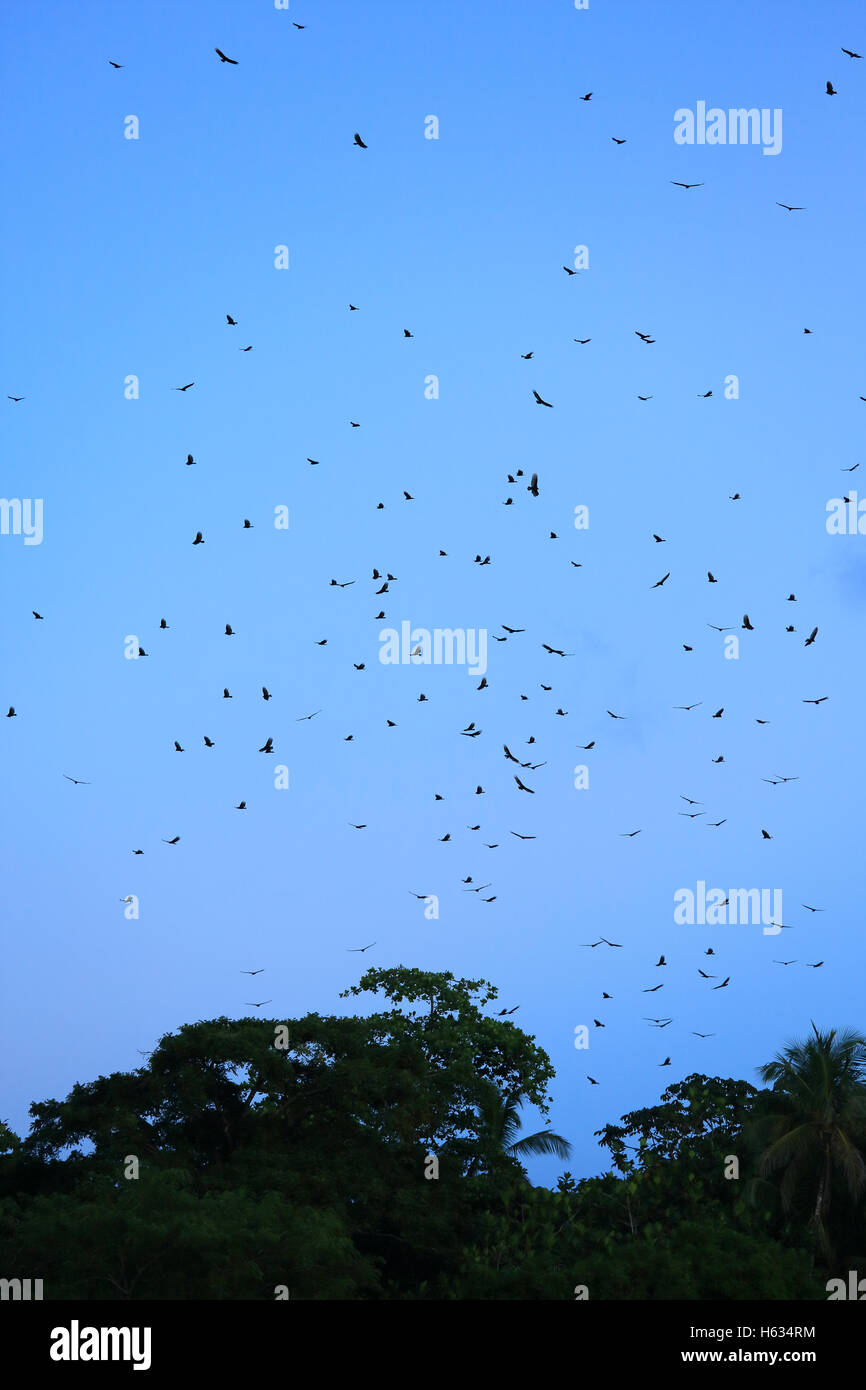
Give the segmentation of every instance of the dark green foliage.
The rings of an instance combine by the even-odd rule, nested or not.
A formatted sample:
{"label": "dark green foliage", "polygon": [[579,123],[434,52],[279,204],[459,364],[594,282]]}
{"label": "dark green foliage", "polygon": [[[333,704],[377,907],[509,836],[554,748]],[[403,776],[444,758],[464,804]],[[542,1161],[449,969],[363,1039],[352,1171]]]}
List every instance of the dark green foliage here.
{"label": "dark green foliage", "polygon": [[[760,1092],[743,1081],[693,1075],[667,1090],[658,1103],[598,1132],[615,1168],[604,1176],[577,1182],[565,1172],[554,1191],[530,1186],[520,1161],[539,1151],[568,1156],[569,1143],[546,1128],[521,1137],[519,1113],[524,1103],[546,1113],[553,1070],[544,1052],[513,1023],[482,1012],[497,994],[489,983],[403,968],[369,971],[345,995],[382,994],[389,1007],[368,1017],[212,1020],[185,1026],[161,1039],[145,1067],[75,1086],[66,1100],[33,1104],[31,1133],[22,1141],[0,1124],[0,1265],[16,1277],[43,1278],[47,1299],[272,1299],[280,1285],[296,1300],[572,1300],[583,1285],[592,1299],[824,1299],[827,1274],[842,1272],[866,1240],[859,1170],[863,1081],[850,1051],[831,1038],[823,1052],[797,1044],[763,1072],[775,1090]],[[817,1074],[838,1108],[819,1125],[813,1101]],[[811,1117],[813,1141],[778,1146],[785,1135],[804,1133],[803,1106]],[[814,1269],[816,1189],[821,1197],[820,1269]]]}

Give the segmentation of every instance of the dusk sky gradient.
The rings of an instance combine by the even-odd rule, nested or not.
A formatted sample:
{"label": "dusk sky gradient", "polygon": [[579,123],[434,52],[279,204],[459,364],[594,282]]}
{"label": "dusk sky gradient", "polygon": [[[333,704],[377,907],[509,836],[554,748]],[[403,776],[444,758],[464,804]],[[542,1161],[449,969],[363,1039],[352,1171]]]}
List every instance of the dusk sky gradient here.
{"label": "dusk sky gradient", "polygon": [[[1,535],[0,713],[2,783],[4,1120],[25,1133],[28,1106],[109,1072],[135,1069],[160,1035],[203,1017],[375,1011],[382,1000],[339,1000],[365,967],[400,964],[489,980],[555,1064],[551,1126],[575,1145],[572,1160],[532,1160],[534,1182],[607,1169],[593,1133],[692,1072],[746,1079],[808,1025],[863,1027],[863,674],[866,535],[828,536],[826,503],[866,484],[863,447],[866,64],[866,20],[855,3],[684,5],[529,3],[311,0],[124,5],[87,1],[82,7],[15,6],[4,18],[2,497],[44,499],[43,543]],[[381,665],[378,632],[407,620],[416,627],[488,629],[487,690],[461,666]],[[787,931],[675,925],[673,894],[702,880],[712,887],[782,889]],[[676,145],[673,113],[696,105],[782,109],[783,147]],[[502,744],[541,767],[517,789]],[[710,623],[735,626],[740,659],[730,661]],[[567,277],[578,244],[589,248],[589,268]],[[732,979],[717,997],[698,967]],[[439,895],[438,921],[410,893]],[[139,896],[140,920],[124,919],[125,895]],[[372,568],[398,576],[381,598]],[[579,1024],[590,1024],[590,1050],[573,1046]],[[589,767],[590,789],[574,789],[576,765]],[[126,116],[139,117],[140,139],[123,138]],[[289,790],[273,788],[278,764],[290,768]],[[273,528],[277,505],[289,507],[289,530]],[[124,399],[129,374],[140,378],[140,400]],[[133,633],[148,659],[124,659]],[[624,948],[583,947],[603,934]],[[675,1019],[656,1033],[643,1015]]]}

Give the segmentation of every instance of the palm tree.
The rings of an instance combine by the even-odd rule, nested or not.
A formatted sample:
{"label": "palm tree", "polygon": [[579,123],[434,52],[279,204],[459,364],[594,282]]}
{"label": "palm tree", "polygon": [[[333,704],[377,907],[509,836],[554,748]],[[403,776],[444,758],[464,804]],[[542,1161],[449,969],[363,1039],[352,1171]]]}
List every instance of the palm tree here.
{"label": "palm tree", "polygon": [[[547,1129],[528,1135],[519,1137],[521,1125],[519,1114],[523,1101],[519,1098],[503,1097],[495,1087],[491,1086],[483,1101],[479,1103],[480,1116],[485,1137],[489,1143],[509,1157],[518,1160],[529,1157],[552,1154],[561,1159],[570,1158],[572,1145],[559,1135]],[[526,1172],[521,1163],[524,1179],[529,1182]]]}
{"label": "palm tree", "polygon": [[866,1187],[866,1163],[857,1142],[863,1139],[866,1116],[866,1037],[852,1030],[821,1032],[812,1022],[812,1035],[786,1045],[774,1060],[759,1069],[760,1078],[774,1088],[767,1102],[767,1121],[771,1138],[759,1161],[762,1175],[783,1170],[780,1192],[784,1211],[789,1211],[796,1196],[802,1193],[810,1181],[816,1183],[813,1208],[810,1220],[815,1242],[826,1256],[831,1252],[827,1224],[835,1173],[840,1175],[851,1197],[856,1199]]}

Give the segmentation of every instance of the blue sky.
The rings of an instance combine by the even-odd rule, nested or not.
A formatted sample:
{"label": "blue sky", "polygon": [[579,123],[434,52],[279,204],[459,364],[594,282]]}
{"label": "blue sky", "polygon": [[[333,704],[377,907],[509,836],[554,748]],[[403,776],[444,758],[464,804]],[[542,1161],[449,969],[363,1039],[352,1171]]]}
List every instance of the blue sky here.
{"label": "blue sky", "polygon": [[[43,543],[1,535],[2,603],[2,722],[5,1072],[2,1115],[21,1132],[29,1104],[138,1061],[159,1035],[197,1018],[248,1014],[244,1000],[273,999],[274,1018],[342,1011],[338,995],[366,965],[402,964],[488,978],[556,1065],[552,1124],[576,1146],[569,1168],[580,1177],[607,1166],[592,1133],[692,1071],[744,1078],[809,1023],[863,1026],[861,701],[866,539],[826,534],[826,502],[859,485],[866,388],[862,343],[866,65],[839,50],[866,51],[862,11],[852,3],[693,6],[409,3],[156,3],[130,8],[90,1],[83,10],[24,8],[5,20],[6,95],[3,398],[3,496],[44,499]],[[377,632],[406,620],[421,628],[488,629],[487,690],[459,666],[383,666]],[[676,926],[673,895],[697,884],[782,889],[788,932],[764,937],[759,926]],[[697,105],[783,110],[783,149],[675,144],[674,112]],[[501,745],[540,767],[519,792]],[[735,626],[740,659],[727,661],[713,624]],[[711,944],[724,992],[697,975]],[[659,1035],[644,1022],[644,1008],[675,1021]],[[535,1163],[534,1180],[552,1182],[563,1163]],[[437,921],[410,892],[439,895]],[[274,789],[274,764],[290,768],[289,790]],[[590,1050],[573,1047],[578,1025],[590,1024]],[[125,895],[139,897],[139,920],[124,920]],[[398,576],[381,598],[371,571]],[[590,788],[574,789],[576,764],[589,767]],[[289,270],[274,269],[276,246],[289,246]],[[273,528],[276,506],[289,507],[289,530]],[[589,507],[589,529],[574,530],[576,506]],[[124,659],[130,634],[149,657]],[[590,265],[565,275],[582,244]],[[585,948],[602,933],[624,949]],[[684,795],[707,813],[689,821]]]}

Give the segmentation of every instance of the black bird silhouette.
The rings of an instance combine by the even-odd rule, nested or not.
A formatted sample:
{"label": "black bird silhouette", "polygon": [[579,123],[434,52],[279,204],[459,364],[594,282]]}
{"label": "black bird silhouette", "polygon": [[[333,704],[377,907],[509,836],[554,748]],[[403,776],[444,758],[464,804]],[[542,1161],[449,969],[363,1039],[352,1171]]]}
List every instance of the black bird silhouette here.
{"label": "black bird silhouette", "polygon": [[633,832],[621,832],[620,837],[632,838],[641,832],[640,828]]}
{"label": "black bird silhouette", "polygon": [[231,315],[227,314],[226,315],[227,324],[233,326],[237,326],[237,322]]}
{"label": "black bird silhouette", "polygon": [[219,48],[215,48],[215,52],[219,57],[222,63],[228,63],[234,65],[238,65],[237,60],[234,60],[226,56]]}
{"label": "black bird silhouette", "polygon": [[195,545],[203,544],[204,542],[202,532],[198,531],[192,544]]}
{"label": "black bird silhouette", "polygon": [[696,187],[703,186],[703,183],[697,183],[693,184],[676,181],[670,181],[674,186],[678,186],[683,188],[688,189]]}
{"label": "black bird silhouette", "polygon": [[177,391],[184,392],[191,388],[191,387],[195,385],[195,382],[191,382],[179,388],[173,388]]}
{"label": "black bird silhouette", "polygon": [[826,85],[825,94],[830,95],[837,95],[837,90],[833,86],[832,81],[827,81]]}
{"label": "black bird silhouette", "polygon": [[605,711],[614,719],[618,719],[622,720],[628,718],[624,716],[620,716],[614,713],[609,710]]}
{"label": "black bird silhouette", "polygon": [[809,636],[805,641],[804,646],[808,646],[813,644],[817,636],[819,628],[815,627],[812,631]]}
{"label": "black bird silhouette", "polygon": [[249,974],[247,975],[254,976],[259,973],[263,973],[264,967],[256,970],[250,971],[242,971],[239,973]]}
{"label": "black bird silhouette", "polygon": [[354,135],[354,144],[358,147],[366,149],[368,147],[357,132]]}
{"label": "black bird silhouette", "polygon": [[261,1007],[265,1004],[273,1001],[269,1000],[257,1002],[251,1001],[244,1001],[245,1004],[257,1008]]}
{"label": "black bird silhouette", "polygon": [[596,1085],[600,1084],[598,1081],[587,1074],[587,1078],[591,1084]]}
{"label": "black bird silhouette", "polygon": [[573,339],[574,342],[581,345],[585,345],[592,341],[590,337],[586,339]]}
{"label": "black bird silhouette", "polygon": [[523,784],[521,780],[514,774],[514,779],[517,784],[518,788],[523,791],[531,794],[535,794],[533,789],[529,788]]}
{"label": "black bird silhouette", "polygon": [[240,810],[246,810],[246,801],[242,801],[234,808]]}
{"label": "black bird silhouette", "polygon": [[[116,69],[121,69],[126,65],[121,65],[111,60],[107,60],[111,66]],[[851,55],[854,56],[860,56],[858,55]]]}
{"label": "black bird silhouette", "polygon": [[619,145],[626,143],[626,139],[619,139],[616,137],[611,137],[613,142]]}
{"label": "black bird silhouette", "polygon": [[532,473],[530,484],[526,488],[534,497],[538,497],[539,493],[538,488],[538,477],[537,473]]}
{"label": "black bird silhouette", "polygon": [[716,990],[726,987],[730,981],[730,977],[726,977],[724,981],[718,986],[712,987]]}
{"label": "black bird silhouette", "polygon": [[176,836],[172,839],[168,840],[163,839],[163,842],[169,844],[174,845],[179,842],[181,836]]}
{"label": "black bird silhouette", "polygon": [[825,911],[825,909],[813,907],[803,903],[802,906],[807,910],[814,913],[821,912]]}
{"label": "black bird silhouette", "polygon": [[72,782],[76,785],[90,785],[90,783],[79,780],[81,779],[76,779],[66,774],[62,774],[63,777]]}
{"label": "black bird silhouette", "polygon": [[266,742],[258,751],[265,753],[273,753],[273,738],[269,737]]}
{"label": "black bird silhouette", "polygon": [[362,953],[378,943],[374,941],[363,948],[346,948],[351,953]]}
{"label": "black bird silhouette", "polygon": [[553,408],[551,403],[548,402],[542,398],[537,391],[533,390],[533,395],[537,404],[545,406],[549,408]]}
{"label": "black bird silhouette", "polygon": [[7,399],[13,402],[17,403],[25,399],[25,397],[18,397],[10,395],[7,395]]}
{"label": "black bird silhouette", "polygon": [[662,586],[670,576],[670,571],[658,581],[650,588],[652,589]]}
{"label": "black bird silhouette", "polygon": [[847,49],[842,46],[841,51],[851,58],[854,59],[860,59],[863,55]]}
{"label": "black bird silhouette", "polygon": [[580,98],[582,100],[586,102],[590,101],[593,94],[591,91]]}

